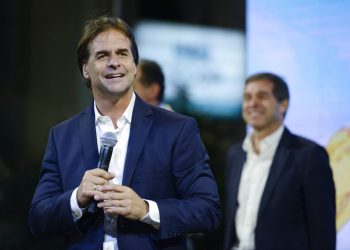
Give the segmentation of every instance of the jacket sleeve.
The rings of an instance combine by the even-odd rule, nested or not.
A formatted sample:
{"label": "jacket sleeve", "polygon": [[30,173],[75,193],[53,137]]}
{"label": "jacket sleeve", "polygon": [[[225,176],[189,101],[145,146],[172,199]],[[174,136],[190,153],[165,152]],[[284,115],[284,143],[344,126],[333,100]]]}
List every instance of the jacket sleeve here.
{"label": "jacket sleeve", "polygon": [[56,144],[54,134],[54,129],[51,129],[49,137],[48,143],[44,157],[40,174],[40,179],[35,191],[29,211],[29,223],[30,229],[34,235],[40,238],[48,237],[53,235],[62,234],[78,233],[78,228],[74,222],[70,206],[70,199],[73,189],[65,191],[63,188],[62,179],[60,174],[58,157]]}
{"label": "jacket sleeve", "polygon": [[308,233],[310,240],[310,249],[317,250],[335,250],[336,240],[335,212],[335,189],[331,170],[327,153],[324,148],[317,145],[311,149],[305,170],[304,177],[304,184],[306,216]]}
{"label": "jacket sleeve", "polygon": [[160,213],[160,224],[159,237],[163,239],[179,236],[185,233],[194,233],[210,231],[218,227],[221,217],[221,208],[217,186],[214,176],[208,164],[209,159],[201,140],[197,124],[193,118],[185,120],[181,129],[171,157],[172,163],[172,174],[176,189],[177,197],[169,199],[162,199],[156,200]]}

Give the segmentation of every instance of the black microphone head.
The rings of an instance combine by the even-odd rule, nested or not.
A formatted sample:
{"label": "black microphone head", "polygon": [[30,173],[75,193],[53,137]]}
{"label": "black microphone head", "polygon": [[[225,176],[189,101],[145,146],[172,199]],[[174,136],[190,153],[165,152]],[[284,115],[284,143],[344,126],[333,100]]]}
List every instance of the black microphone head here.
{"label": "black microphone head", "polygon": [[105,134],[104,132],[100,138],[101,146],[114,147],[117,142],[117,139],[115,133],[111,132],[105,132]]}

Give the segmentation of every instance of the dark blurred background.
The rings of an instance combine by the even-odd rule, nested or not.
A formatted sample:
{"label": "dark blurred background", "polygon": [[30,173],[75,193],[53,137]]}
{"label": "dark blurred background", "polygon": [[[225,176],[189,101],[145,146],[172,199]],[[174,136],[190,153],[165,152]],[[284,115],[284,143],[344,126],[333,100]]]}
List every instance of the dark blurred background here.
{"label": "dark blurred background", "polygon": [[[132,26],[144,19],[161,20],[186,24],[196,24],[245,31],[245,0],[166,0],[113,0],[81,0],[69,1],[49,0],[43,1],[31,0],[0,1],[0,28],[1,32],[0,45],[1,50],[0,63],[0,131],[1,135],[0,154],[0,249],[63,249],[61,240],[51,240],[40,242],[32,238],[28,228],[27,215],[30,203],[38,177],[50,127],[78,112],[87,105],[91,97],[89,91],[84,85],[76,64],[75,51],[84,21],[103,14],[120,16]],[[211,159],[211,167],[217,179],[222,196],[225,155],[229,145],[244,137],[245,127],[241,119],[202,117],[183,110],[176,110],[196,117],[199,123],[202,137]],[[215,233],[192,236],[195,249],[221,249],[222,228],[219,228]]]}

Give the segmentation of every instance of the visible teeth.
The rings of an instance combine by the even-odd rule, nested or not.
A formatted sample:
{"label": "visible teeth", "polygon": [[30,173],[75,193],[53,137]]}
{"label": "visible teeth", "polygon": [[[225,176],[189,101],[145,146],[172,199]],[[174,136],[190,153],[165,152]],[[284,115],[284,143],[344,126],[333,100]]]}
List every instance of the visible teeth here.
{"label": "visible teeth", "polygon": [[123,75],[119,73],[117,74],[112,74],[106,75],[106,78],[109,78],[107,79],[111,78],[122,77]]}
{"label": "visible teeth", "polygon": [[261,112],[255,111],[250,111],[249,114],[251,116],[257,116],[261,115]]}

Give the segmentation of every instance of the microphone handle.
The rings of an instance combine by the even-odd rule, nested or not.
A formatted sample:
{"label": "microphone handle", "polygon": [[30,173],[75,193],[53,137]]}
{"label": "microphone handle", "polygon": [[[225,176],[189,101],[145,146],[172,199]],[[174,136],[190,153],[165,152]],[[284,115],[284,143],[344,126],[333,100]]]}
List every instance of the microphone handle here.
{"label": "microphone handle", "polygon": [[[97,166],[97,167],[106,171],[108,171],[108,169],[112,154],[113,150],[113,147],[105,146],[107,145],[102,145],[100,149],[99,160]],[[88,207],[87,211],[90,213],[96,213],[98,209],[97,204],[97,203],[92,197],[92,199],[89,204]]]}
{"label": "microphone handle", "polygon": [[97,166],[97,167],[102,169],[106,171],[108,171],[109,165],[111,158],[113,150],[113,147],[105,146],[107,145],[102,145],[100,149],[99,160]]}

